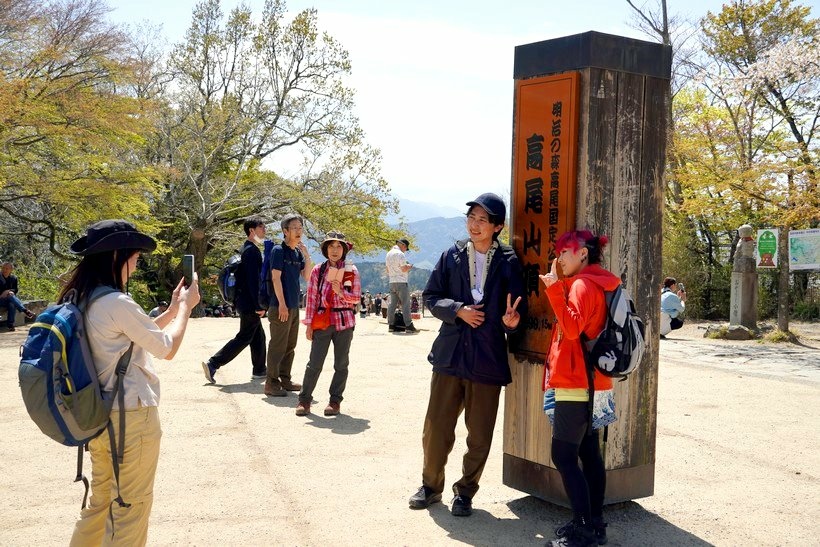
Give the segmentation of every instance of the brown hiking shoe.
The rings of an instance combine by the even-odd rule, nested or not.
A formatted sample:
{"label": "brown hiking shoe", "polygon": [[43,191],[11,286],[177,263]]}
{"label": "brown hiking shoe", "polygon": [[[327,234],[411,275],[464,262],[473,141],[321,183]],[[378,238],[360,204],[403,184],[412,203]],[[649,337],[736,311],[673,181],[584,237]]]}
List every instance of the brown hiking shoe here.
{"label": "brown hiking shoe", "polygon": [[265,383],[264,390],[264,394],[269,397],[282,397],[287,396],[287,392],[282,387],[278,385],[274,385],[270,379],[267,379]]}
{"label": "brown hiking shoe", "polygon": [[324,416],[334,416],[340,414],[340,403],[330,402],[324,410]]}
{"label": "brown hiking shoe", "polygon": [[286,381],[288,382],[282,382],[282,388],[287,391],[300,391],[302,387],[302,385],[291,381]]}
{"label": "brown hiking shoe", "polygon": [[309,414],[310,412],[310,406],[312,406],[308,403],[299,402],[296,408],[295,413],[297,416],[305,416]]}

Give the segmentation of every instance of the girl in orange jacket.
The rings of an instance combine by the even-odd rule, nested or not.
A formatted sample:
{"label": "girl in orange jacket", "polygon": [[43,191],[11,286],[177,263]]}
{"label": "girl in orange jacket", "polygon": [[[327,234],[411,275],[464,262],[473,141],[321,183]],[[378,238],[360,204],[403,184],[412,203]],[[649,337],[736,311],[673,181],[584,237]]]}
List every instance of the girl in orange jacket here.
{"label": "girl in orange jacket", "polygon": [[[597,236],[588,231],[571,231],[562,235],[556,242],[557,257],[553,262],[549,273],[541,277],[556,318],[545,371],[544,388],[550,400],[554,395],[553,429],[551,456],[560,474],[574,513],[572,521],[556,530],[557,539],[551,544],[561,546],[587,546],[606,543],[606,534],[602,511],[606,477],[596,429],[589,428],[589,384],[582,343],[582,335],[587,339],[594,339],[605,326],[607,310],[604,292],[614,290],[620,283],[620,279],[600,266],[602,249],[607,243],[607,236]],[[614,418],[611,378],[594,373],[596,411],[603,406],[605,418]],[[559,264],[564,277],[559,278],[558,271]],[[584,469],[578,466],[579,456]],[[593,427],[600,427],[599,423],[593,422]]]}

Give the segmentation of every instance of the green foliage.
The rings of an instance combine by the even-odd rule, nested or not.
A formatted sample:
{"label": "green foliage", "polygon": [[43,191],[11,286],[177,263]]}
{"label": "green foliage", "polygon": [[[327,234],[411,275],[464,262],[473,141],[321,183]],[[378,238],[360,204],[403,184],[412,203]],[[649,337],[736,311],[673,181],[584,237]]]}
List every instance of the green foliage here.
{"label": "green foliage", "polygon": [[796,320],[805,321],[820,321],[820,302],[812,302],[808,301],[806,302],[799,302],[795,303],[792,315]]}

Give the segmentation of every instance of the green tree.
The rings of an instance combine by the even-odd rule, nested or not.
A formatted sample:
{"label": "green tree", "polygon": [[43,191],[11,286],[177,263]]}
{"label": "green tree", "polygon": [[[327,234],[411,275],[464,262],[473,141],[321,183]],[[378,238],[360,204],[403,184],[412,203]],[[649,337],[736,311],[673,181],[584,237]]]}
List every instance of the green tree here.
{"label": "green tree", "polygon": [[[308,233],[317,239],[326,229],[339,228],[349,232],[363,252],[396,239],[384,222],[384,214],[398,207],[380,173],[380,153],[367,145],[353,112],[353,92],[342,83],[351,68],[348,54],[334,38],[319,31],[316,10],[304,10],[286,22],[284,1],[267,0],[259,23],[254,23],[249,7],[237,7],[225,18],[218,0],[205,0],[195,7],[192,22],[183,42],[173,48],[166,71],[174,76],[173,83],[160,84],[164,106],[147,154],[164,175],[162,196],[154,205],[154,212],[166,225],[163,236],[172,246],[195,255],[198,269],[204,264],[209,250],[235,246],[242,237],[236,223],[254,214],[273,221],[289,211],[299,212],[308,219]],[[275,173],[280,151],[295,148],[306,154],[303,168],[295,177],[284,178]],[[150,81],[163,81],[157,71]]]}
{"label": "green tree", "polygon": [[0,144],[0,236],[11,253],[35,260],[42,253],[31,253],[36,249],[58,257],[66,257],[66,244],[79,234],[88,223],[101,217],[120,217],[138,220],[149,232],[155,227],[149,219],[149,202],[155,190],[150,173],[136,153],[144,129],[136,101],[120,90],[132,76],[125,55],[127,40],[119,30],[105,21],[106,7],[96,0],[36,2],[13,0],[0,4]]}

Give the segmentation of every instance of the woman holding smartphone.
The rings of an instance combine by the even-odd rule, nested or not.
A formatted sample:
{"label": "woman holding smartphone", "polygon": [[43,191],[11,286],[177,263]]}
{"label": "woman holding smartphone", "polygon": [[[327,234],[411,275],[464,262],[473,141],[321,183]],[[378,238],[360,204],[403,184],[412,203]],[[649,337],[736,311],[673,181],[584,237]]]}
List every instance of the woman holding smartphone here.
{"label": "woman holding smartphone", "polygon": [[181,281],[173,291],[171,301],[165,312],[153,319],[127,294],[128,281],[135,271],[140,253],[153,251],[156,247],[154,239],[138,231],[134,225],[123,220],[103,220],[88,227],[86,234],[73,243],[69,250],[82,258],[70,275],[57,300],[61,302],[70,291],[75,291],[78,301],[89,300],[100,287],[112,287],[115,291],[95,299],[85,312],[85,326],[101,389],[111,392],[116,381],[115,367],[119,359],[133,346],[130,362],[124,379],[124,409],[115,401],[110,420],[117,424],[121,413],[125,413],[124,453],[119,468],[119,482],[115,482],[108,429],[88,444],[92,462],[91,498],[75,526],[70,545],[75,546],[98,545],[145,545],[153,497],[153,486],[158,459],[161,430],[157,408],[160,396],[159,380],[151,356],[170,360],[176,355],[185,333],[190,312],[199,301],[198,281],[195,273],[188,287]]}

